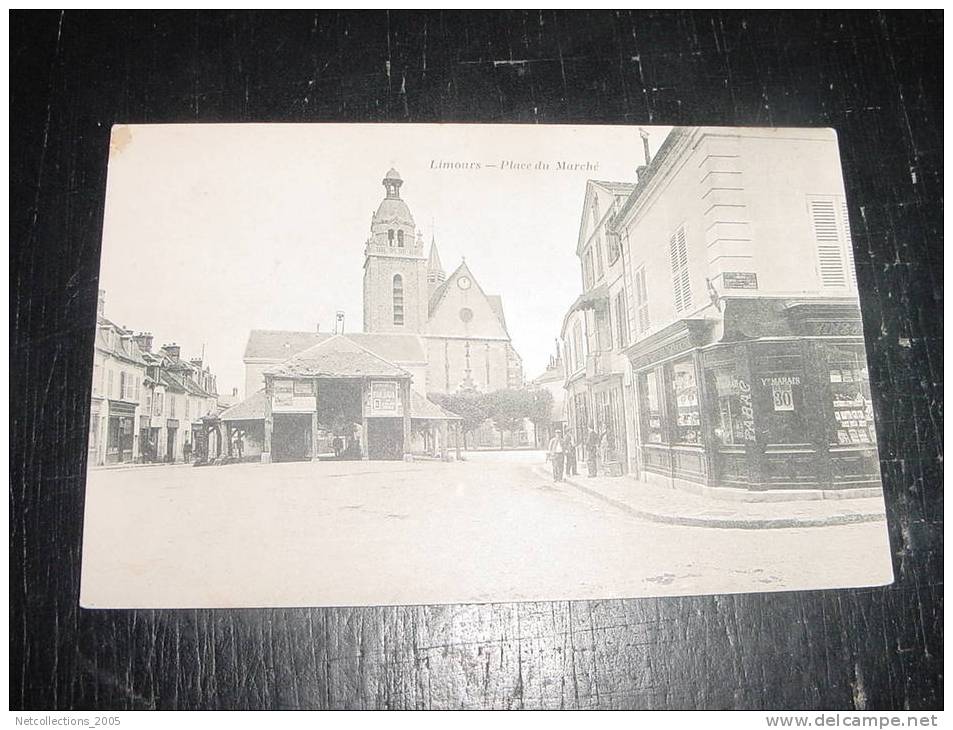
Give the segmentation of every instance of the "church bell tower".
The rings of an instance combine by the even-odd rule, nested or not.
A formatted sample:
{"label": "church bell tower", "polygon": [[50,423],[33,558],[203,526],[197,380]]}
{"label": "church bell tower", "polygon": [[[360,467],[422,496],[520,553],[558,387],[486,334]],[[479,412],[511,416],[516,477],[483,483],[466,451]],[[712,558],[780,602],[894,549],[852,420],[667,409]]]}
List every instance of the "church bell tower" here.
{"label": "church bell tower", "polygon": [[422,334],[427,323],[429,302],[427,276],[427,260],[424,255],[422,237],[418,232],[409,208],[399,194],[403,181],[396,169],[390,168],[382,182],[386,194],[372,217],[370,235],[365,245],[364,278],[363,282],[364,332]]}

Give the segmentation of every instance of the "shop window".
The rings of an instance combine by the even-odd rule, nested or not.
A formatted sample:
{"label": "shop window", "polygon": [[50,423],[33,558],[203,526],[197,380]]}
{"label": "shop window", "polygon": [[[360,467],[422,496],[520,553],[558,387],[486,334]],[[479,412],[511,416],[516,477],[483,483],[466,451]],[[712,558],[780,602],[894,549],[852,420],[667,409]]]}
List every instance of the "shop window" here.
{"label": "shop window", "polygon": [[755,359],[753,377],[756,387],[760,389],[760,397],[758,403],[759,427],[763,429],[768,443],[781,444],[803,444],[812,442],[804,401],[804,373],[802,357],[796,346],[777,349],[771,352],[759,352]]}
{"label": "shop window", "polygon": [[576,444],[584,444],[586,441],[590,420],[588,404],[587,398],[585,393],[577,393],[574,397],[575,408],[576,440]]}
{"label": "shop window", "polygon": [[715,421],[714,434],[717,442],[723,445],[742,445],[756,440],[751,385],[744,377],[738,374],[733,364],[726,364],[708,370],[706,375],[709,390],[714,401],[713,413]]}
{"label": "shop window", "polygon": [[98,415],[92,415],[91,417],[89,431],[89,450],[96,451],[98,442],[99,420]]}
{"label": "shop window", "polygon": [[671,364],[671,383],[675,408],[675,442],[685,444],[697,444],[702,442],[699,395],[696,379],[694,360],[688,360]]}
{"label": "shop window", "polygon": [[687,252],[687,244],[685,227],[681,226],[670,238],[670,253],[675,311],[679,313],[690,308],[692,303],[692,297]]}
{"label": "shop window", "polygon": [[657,371],[651,371],[640,375],[639,384],[641,403],[643,441],[647,443],[662,443],[668,441],[664,436],[663,418]]}
{"label": "shop window", "polygon": [[876,443],[876,436],[873,418],[873,409],[865,357],[862,347],[834,347],[827,348],[827,365],[832,407],[829,418],[830,431],[831,435],[830,442],[837,445],[868,445]]}

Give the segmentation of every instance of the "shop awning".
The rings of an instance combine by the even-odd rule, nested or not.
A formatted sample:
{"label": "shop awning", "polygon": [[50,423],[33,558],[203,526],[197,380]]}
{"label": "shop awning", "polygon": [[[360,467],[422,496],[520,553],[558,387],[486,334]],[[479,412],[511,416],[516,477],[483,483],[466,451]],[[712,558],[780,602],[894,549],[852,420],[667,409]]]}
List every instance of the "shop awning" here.
{"label": "shop awning", "polygon": [[568,310],[564,318],[561,332],[561,336],[564,335],[570,317],[574,312],[595,309],[598,307],[607,307],[608,303],[609,289],[607,284],[601,284],[578,296]]}

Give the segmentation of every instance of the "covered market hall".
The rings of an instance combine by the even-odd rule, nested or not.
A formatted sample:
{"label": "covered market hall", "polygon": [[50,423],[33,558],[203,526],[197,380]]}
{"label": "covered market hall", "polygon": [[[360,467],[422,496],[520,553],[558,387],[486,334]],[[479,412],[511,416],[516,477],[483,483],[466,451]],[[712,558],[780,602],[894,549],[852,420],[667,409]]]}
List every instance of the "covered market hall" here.
{"label": "covered market hall", "polygon": [[[263,463],[327,459],[401,460],[414,455],[447,458],[447,449],[460,444],[459,418],[414,390],[411,372],[388,361],[344,336],[337,334],[264,371],[265,387],[222,413],[220,417],[223,441],[232,457],[259,460]],[[240,443],[240,454],[234,453]]]}

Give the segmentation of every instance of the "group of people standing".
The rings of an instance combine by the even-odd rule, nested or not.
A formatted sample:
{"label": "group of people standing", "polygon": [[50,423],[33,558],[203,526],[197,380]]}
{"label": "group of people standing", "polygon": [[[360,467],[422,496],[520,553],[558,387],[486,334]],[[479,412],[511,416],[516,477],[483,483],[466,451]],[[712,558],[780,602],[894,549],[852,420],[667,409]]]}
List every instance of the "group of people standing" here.
{"label": "group of people standing", "polygon": [[[577,476],[577,443],[571,432],[564,434],[558,428],[548,444],[547,457],[552,465],[554,482],[564,481],[564,476]],[[586,450],[586,459],[589,477],[595,477],[597,473],[599,447],[605,434],[597,431],[594,426],[590,425],[584,443]]]}

